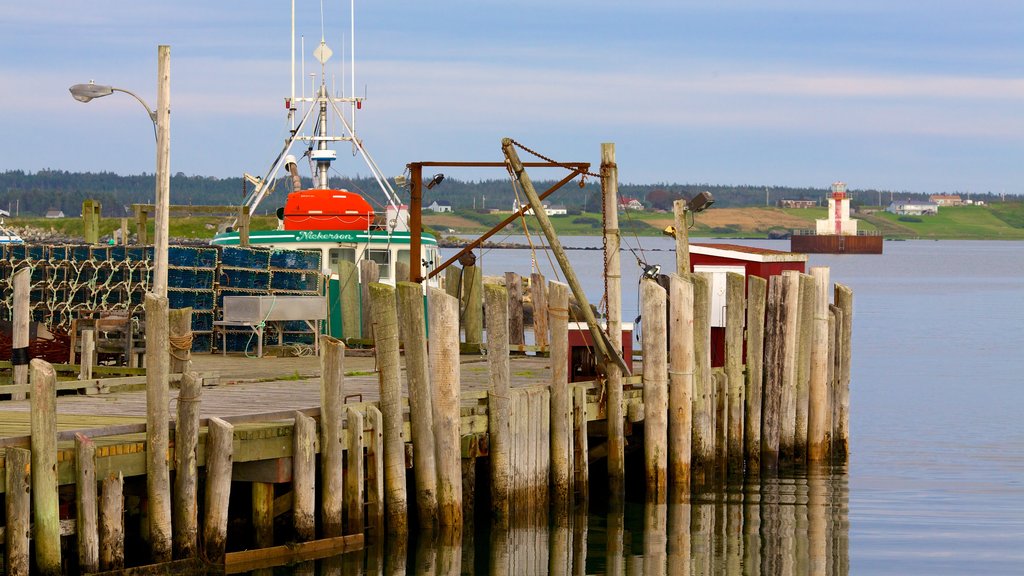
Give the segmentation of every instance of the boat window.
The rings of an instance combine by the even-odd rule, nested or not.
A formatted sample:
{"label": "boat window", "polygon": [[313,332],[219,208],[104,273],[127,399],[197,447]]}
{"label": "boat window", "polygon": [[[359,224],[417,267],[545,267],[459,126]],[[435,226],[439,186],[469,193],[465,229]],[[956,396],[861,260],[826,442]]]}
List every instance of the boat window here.
{"label": "boat window", "polygon": [[379,278],[391,278],[390,254],[390,250],[368,249],[364,253],[364,258],[376,262],[379,268]]}
{"label": "boat window", "polygon": [[340,261],[355,262],[355,249],[351,248],[332,248],[329,252],[329,264],[331,271],[335,270],[337,265]]}

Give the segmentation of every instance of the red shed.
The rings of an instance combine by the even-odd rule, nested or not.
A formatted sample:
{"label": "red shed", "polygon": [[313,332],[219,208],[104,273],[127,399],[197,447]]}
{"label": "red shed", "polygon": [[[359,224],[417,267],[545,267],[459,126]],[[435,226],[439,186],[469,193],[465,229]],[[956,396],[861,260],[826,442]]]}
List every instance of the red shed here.
{"label": "red shed", "polygon": [[778,275],[787,270],[794,270],[806,273],[807,254],[786,252],[762,248],[728,244],[690,244],[690,251],[692,272],[707,272],[712,274],[711,299],[711,344],[712,366],[724,366],[725,342],[724,344],[726,273],[733,272],[761,277],[767,279],[773,275]]}

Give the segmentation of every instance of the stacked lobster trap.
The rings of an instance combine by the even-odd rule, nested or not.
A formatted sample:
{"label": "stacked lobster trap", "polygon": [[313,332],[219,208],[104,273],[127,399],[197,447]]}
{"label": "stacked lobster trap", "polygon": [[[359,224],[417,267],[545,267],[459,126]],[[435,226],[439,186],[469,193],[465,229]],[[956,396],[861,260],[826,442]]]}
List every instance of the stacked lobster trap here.
{"label": "stacked lobster trap", "polygon": [[[31,271],[30,288],[31,318],[52,332],[65,334],[71,331],[75,320],[101,313],[128,314],[138,326],[144,315],[144,295],[153,287],[153,246],[38,245],[22,244],[0,246],[0,321],[10,321],[13,316],[13,288],[11,282],[14,271],[28,265]],[[193,352],[209,352],[214,348],[213,327],[220,316],[224,296],[253,295],[321,295],[324,286],[320,252],[316,250],[277,251],[261,248],[221,247],[193,245],[171,245],[168,251],[168,300],[170,309],[192,307]],[[291,344],[311,344],[315,337],[307,324],[299,321],[284,324],[281,328],[284,342]],[[256,347],[250,330],[228,332],[227,351],[240,351]],[[278,342],[277,332],[266,331],[264,337],[269,342]]]}

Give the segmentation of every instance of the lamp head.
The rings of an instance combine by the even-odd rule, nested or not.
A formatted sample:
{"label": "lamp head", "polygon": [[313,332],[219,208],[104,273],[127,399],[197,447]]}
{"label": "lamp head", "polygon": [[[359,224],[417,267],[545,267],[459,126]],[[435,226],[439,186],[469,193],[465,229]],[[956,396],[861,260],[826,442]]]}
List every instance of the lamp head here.
{"label": "lamp head", "polygon": [[98,98],[112,94],[113,90],[112,86],[96,85],[93,80],[87,84],[77,84],[69,88],[69,90],[74,99],[83,103],[88,102],[95,98]]}
{"label": "lamp head", "polygon": [[713,195],[709,192],[705,191],[698,194],[689,200],[687,204],[687,209],[694,213],[698,213],[710,207],[714,202]]}
{"label": "lamp head", "polygon": [[430,181],[426,185],[426,189],[431,189],[439,184],[443,181],[445,177],[443,173],[439,173],[434,175]]}

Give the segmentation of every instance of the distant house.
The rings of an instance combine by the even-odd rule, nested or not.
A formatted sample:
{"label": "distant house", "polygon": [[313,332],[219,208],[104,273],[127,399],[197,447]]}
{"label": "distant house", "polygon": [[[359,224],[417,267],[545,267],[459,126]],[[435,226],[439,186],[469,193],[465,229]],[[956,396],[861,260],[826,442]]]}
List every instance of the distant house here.
{"label": "distant house", "polygon": [[812,208],[818,205],[817,200],[791,199],[781,199],[779,202],[779,206],[783,208]]}
{"label": "distant house", "polygon": [[636,210],[641,211],[645,209],[644,205],[642,204],[640,200],[636,198],[623,196],[620,200],[620,204],[622,208],[629,210]]}
{"label": "distant house", "polygon": [[931,202],[894,201],[886,209],[887,212],[899,215],[932,215],[937,214],[939,206],[938,204]]}
{"label": "distant house", "polygon": [[929,201],[939,206],[959,206],[963,204],[960,195],[948,195],[934,194],[929,197]]}
{"label": "distant house", "polygon": [[63,211],[58,209],[50,209],[45,213],[45,218],[50,219],[54,219],[65,218],[65,215]]}
{"label": "distant house", "polygon": [[[544,203],[543,205],[546,215],[567,215],[567,208],[563,205],[551,205]],[[518,212],[523,205],[518,199],[513,201],[512,212]],[[533,211],[531,207],[524,212],[528,215],[533,215]]]}
{"label": "distant house", "polygon": [[446,201],[435,201],[426,208],[436,213],[452,212],[452,207],[450,202]]}

